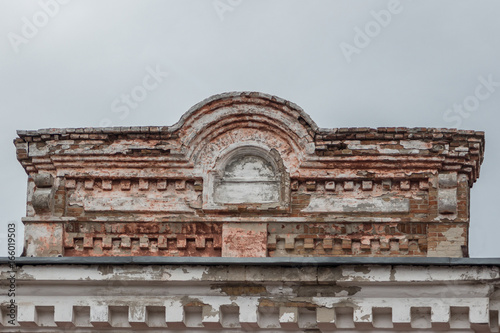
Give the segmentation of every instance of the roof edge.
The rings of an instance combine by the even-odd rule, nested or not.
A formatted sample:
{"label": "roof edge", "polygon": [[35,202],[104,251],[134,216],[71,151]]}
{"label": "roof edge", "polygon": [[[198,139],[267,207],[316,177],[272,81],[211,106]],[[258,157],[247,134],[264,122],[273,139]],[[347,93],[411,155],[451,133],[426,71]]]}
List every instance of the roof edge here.
{"label": "roof edge", "polygon": [[454,133],[462,135],[471,135],[483,137],[484,141],[484,131],[480,131],[451,128],[423,127],[380,127],[376,128],[360,127],[320,128],[304,110],[299,106],[292,102],[274,95],[259,92],[243,91],[235,91],[216,94],[199,102],[183,113],[179,120],[174,125],[128,126],[102,127],[68,128],[45,128],[34,130],[17,130],[17,134],[20,138],[47,135],[76,134],[126,134],[170,132],[171,133],[180,129],[184,124],[187,119],[197,111],[209,104],[220,100],[244,97],[262,99],[285,105],[299,113],[304,120],[311,128],[314,132],[322,134],[328,134],[340,132],[350,132],[354,133],[373,132],[392,132],[396,133],[415,132],[448,133]]}

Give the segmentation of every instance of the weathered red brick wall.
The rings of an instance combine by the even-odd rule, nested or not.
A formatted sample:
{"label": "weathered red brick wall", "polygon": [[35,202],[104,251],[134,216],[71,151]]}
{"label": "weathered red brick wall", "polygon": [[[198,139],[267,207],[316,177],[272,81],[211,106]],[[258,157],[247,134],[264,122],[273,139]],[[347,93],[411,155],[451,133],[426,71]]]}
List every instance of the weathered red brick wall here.
{"label": "weathered red brick wall", "polygon": [[26,254],[37,256],[383,256],[462,256],[467,253],[469,214],[469,190],[478,177],[484,151],[484,133],[451,129],[405,128],[357,128],[321,129],[296,105],[273,96],[255,93],[234,93],[215,96],[197,105],[187,112],[176,125],[169,127],[86,128],[21,131],[15,141],[18,158],[28,174],[27,216],[24,220],[26,227]]}

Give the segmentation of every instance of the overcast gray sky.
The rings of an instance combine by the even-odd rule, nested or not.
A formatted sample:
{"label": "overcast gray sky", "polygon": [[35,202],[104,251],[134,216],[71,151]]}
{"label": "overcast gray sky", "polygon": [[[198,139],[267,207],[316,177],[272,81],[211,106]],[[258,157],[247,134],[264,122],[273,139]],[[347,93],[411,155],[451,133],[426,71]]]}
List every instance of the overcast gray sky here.
{"label": "overcast gray sky", "polygon": [[[470,254],[474,257],[500,257],[500,224],[497,220],[500,183],[497,166],[500,162],[500,0],[339,1],[303,0],[136,0],[35,0],[0,0],[0,152],[2,160],[0,203],[1,207],[0,238],[6,233],[8,221],[19,221],[25,212],[26,174],[16,159],[13,143],[17,129],[145,125],[172,125],[194,104],[212,95],[229,91],[258,91],[276,95],[296,103],[304,109],[320,127],[396,126],[415,127],[453,127],[486,131],[486,152],[480,178],[472,189],[470,245]],[[153,72],[157,80],[142,81]],[[0,255],[5,255],[5,240],[1,246]],[[132,99],[127,102],[122,97],[133,93]]]}

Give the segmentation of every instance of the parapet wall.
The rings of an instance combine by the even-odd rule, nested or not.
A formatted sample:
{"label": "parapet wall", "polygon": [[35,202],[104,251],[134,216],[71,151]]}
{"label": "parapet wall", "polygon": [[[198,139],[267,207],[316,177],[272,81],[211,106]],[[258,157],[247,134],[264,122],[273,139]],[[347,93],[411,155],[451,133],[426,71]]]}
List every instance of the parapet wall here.
{"label": "parapet wall", "polygon": [[195,106],[172,127],[139,127],[56,129],[18,132],[19,138],[15,140],[18,158],[28,174],[27,215],[26,219],[26,256],[213,256],[255,257],[276,256],[440,256],[459,257],[467,255],[470,188],[477,179],[484,152],[484,132],[447,129],[417,128],[353,128],[319,129],[305,112],[294,104],[276,97],[257,93],[229,93],[212,97]]}

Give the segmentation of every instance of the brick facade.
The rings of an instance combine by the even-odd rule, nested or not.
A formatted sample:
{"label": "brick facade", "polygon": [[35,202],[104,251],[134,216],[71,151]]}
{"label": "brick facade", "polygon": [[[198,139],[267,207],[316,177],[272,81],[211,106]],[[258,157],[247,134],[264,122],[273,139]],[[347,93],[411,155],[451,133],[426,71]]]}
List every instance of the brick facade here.
{"label": "brick facade", "polygon": [[17,156],[29,176],[28,183],[25,256],[225,256],[230,257],[319,256],[435,256],[458,257],[467,256],[469,217],[469,190],[478,177],[484,151],[484,133],[451,129],[417,128],[350,128],[328,129],[319,128],[304,111],[294,104],[276,97],[257,93],[228,93],[209,98],[190,109],[177,124],[169,127],[138,127],[53,129],[19,132],[16,140]]}

